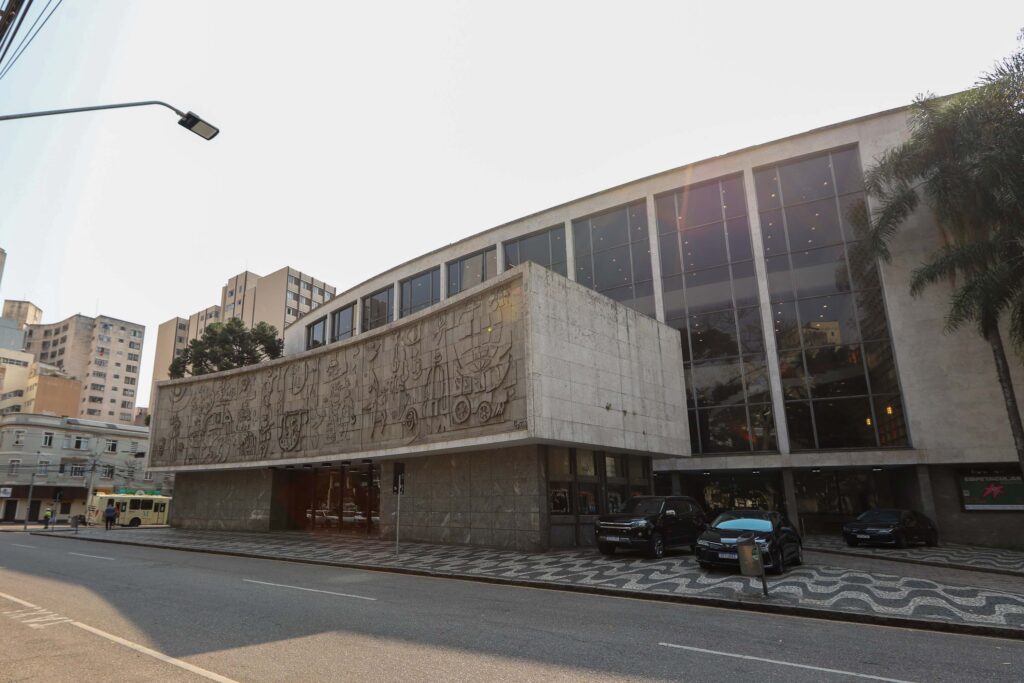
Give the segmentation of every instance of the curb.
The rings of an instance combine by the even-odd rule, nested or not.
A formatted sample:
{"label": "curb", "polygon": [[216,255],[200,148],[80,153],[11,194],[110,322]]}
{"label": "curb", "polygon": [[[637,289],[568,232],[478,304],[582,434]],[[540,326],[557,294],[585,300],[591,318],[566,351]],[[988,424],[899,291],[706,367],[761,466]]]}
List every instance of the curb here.
{"label": "curb", "polygon": [[889,557],[828,548],[805,546],[803,550],[836,555],[910,564],[965,571],[986,573],[1024,578],[1024,571],[1018,571],[984,567],[976,567],[967,565],[915,559],[911,558]]}
{"label": "curb", "polygon": [[[587,586],[523,579],[514,579],[474,574],[467,574],[352,562],[335,561],[306,558],[269,556],[264,554],[204,548],[188,548],[164,544],[65,536],[58,537],[81,541],[153,548],[255,559],[279,561],[445,579],[456,579],[483,583],[579,593],[749,611],[863,624],[888,626],[957,634],[1024,640],[1024,629],[977,624],[964,624],[909,617],[897,617],[877,614],[833,611],[795,605],[785,605],[721,598],[635,591],[597,586]],[[32,535],[50,536],[48,533],[32,532]]]}

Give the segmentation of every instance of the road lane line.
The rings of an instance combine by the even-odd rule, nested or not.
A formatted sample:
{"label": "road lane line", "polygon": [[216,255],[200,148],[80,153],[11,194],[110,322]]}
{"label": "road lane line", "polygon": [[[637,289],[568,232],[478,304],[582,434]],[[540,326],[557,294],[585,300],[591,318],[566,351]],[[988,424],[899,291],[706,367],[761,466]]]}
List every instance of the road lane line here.
{"label": "road lane line", "polygon": [[84,557],[106,560],[111,561],[115,561],[115,558],[78,553],[72,552],[68,552],[68,554],[73,555]]}
{"label": "road lane line", "polygon": [[338,596],[371,601],[376,601],[376,598],[351,594],[295,586],[247,579],[242,579],[245,582],[270,586],[281,587],[305,591],[319,593],[329,594]]}
{"label": "road lane line", "polygon": [[847,671],[790,662],[739,654],[662,642],[659,645],[671,648],[679,649],[707,654],[761,662],[810,670],[854,677],[891,683],[912,683],[909,681]]}
{"label": "road lane line", "polygon": [[8,600],[29,608],[36,609],[43,609],[38,606],[15,597],[4,593],[0,593],[0,597],[2,597]]}
{"label": "road lane line", "polygon": [[23,544],[11,543],[12,547],[13,546],[32,549],[37,549],[37,547],[35,546],[25,545]]}
{"label": "road lane line", "polygon": [[74,626],[136,651],[203,677],[221,683],[238,683],[233,680],[179,659],[174,658],[136,643],[127,640],[80,622],[70,622]]}

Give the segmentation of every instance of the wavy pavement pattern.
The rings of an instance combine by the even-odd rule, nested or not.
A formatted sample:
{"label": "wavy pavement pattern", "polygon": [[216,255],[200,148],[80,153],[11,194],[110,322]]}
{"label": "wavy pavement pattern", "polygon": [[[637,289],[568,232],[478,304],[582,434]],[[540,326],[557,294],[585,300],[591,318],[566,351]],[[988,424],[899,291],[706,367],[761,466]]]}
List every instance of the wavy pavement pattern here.
{"label": "wavy pavement pattern", "polygon": [[888,547],[859,546],[849,547],[840,536],[812,535],[805,538],[805,549],[812,550],[838,551],[883,559],[903,559],[947,565],[962,566],[969,568],[995,569],[1024,575],[1024,552],[991,548],[944,543],[937,547],[915,546],[903,549]]}
{"label": "wavy pavement pattern", "polygon": [[[215,550],[279,558],[314,560],[383,567],[402,567],[445,574],[487,576],[496,578],[610,588],[619,590],[701,596],[743,601],[759,601],[760,580],[726,572],[706,572],[698,567],[690,554],[672,556],[656,561],[625,555],[605,558],[590,550],[571,550],[534,554],[473,547],[405,543],[397,559],[391,542],[326,534],[290,533],[257,533],[156,529],[109,532],[88,530],[79,535],[117,542],[151,544],[188,549]],[[1024,628],[1024,595],[940,583],[935,581],[834,567],[805,565],[768,579],[773,602],[830,610],[927,619],[949,622]]]}

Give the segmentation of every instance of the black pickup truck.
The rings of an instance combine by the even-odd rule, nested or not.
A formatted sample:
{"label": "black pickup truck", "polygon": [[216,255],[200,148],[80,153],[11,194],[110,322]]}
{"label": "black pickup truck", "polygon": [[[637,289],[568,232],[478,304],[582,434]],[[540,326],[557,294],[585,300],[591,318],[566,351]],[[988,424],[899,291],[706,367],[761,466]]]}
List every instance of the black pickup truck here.
{"label": "black pickup truck", "polygon": [[705,517],[702,509],[694,499],[683,496],[636,496],[627,500],[620,512],[600,516],[595,524],[596,543],[600,552],[606,555],[613,555],[617,549],[643,550],[649,557],[662,558],[667,548],[684,547],[694,550],[697,539],[705,527]]}

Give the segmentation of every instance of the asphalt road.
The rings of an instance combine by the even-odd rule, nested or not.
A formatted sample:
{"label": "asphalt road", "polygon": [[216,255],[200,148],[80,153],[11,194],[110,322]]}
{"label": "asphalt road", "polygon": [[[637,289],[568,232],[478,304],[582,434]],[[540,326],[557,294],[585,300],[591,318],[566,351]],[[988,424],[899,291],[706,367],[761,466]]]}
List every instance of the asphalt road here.
{"label": "asphalt road", "polygon": [[485,584],[4,533],[0,543],[0,680],[52,682],[94,680],[379,681],[668,680],[703,681],[1021,681],[1024,664],[1024,642],[853,624]]}

